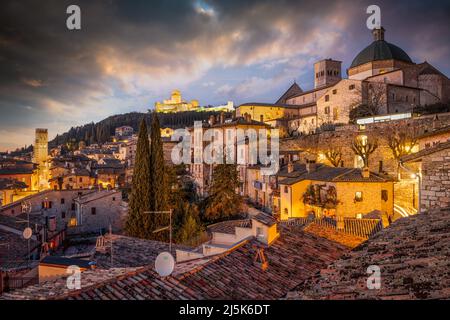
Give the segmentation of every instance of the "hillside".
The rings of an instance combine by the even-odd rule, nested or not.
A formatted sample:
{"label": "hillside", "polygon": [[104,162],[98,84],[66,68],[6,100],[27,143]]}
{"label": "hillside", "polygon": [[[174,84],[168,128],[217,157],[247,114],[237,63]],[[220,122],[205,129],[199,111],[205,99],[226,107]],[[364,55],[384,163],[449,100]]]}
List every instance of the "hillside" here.
{"label": "hillside", "polygon": [[[151,114],[145,113],[132,112],[124,114],[116,115],[111,116],[97,123],[90,123],[82,126],[72,127],[69,131],[57,136],[49,142],[49,147],[51,148],[61,144],[76,143],[83,141],[87,144],[99,143],[103,143],[109,140],[111,136],[115,134],[115,128],[122,126],[131,126],[137,133],[139,126],[139,124],[143,117],[145,117],[148,124],[151,120]],[[194,121],[201,121],[206,120],[212,115],[218,116],[219,112],[200,112],[188,111],[190,112],[185,112],[166,114],[158,114],[160,121],[161,127],[181,128],[188,126],[192,126]],[[232,113],[227,113],[225,117],[230,117]]]}

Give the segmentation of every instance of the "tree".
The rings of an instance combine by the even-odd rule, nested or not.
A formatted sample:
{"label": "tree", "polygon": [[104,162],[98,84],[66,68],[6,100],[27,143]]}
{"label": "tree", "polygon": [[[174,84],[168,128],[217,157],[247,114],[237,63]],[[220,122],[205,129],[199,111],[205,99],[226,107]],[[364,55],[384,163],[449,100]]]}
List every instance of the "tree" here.
{"label": "tree", "polygon": [[357,136],[352,143],[352,149],[356,155],[360,156],[362,159],[364,163],[364,167],[368,167],[368,163],[370,155],[377,149],[378,145],[377,141],[375,139],[373,142],[369,142],[366,136]]}
{"label": "tree", "polygon": [[193,246],[197,245],[199,237],[202,231],[201,225],[199,221],[199,213],[198,209],[196,205],[185,202],[181,207],[179,214],[182,218],[182,223],[178,229],[176,235],[177,242],[186,245]]}
{"label": "tree", "polygon": [[150,238],[152,234],[153,226],[148,216],[145,212],[150,210],[151,189],[150,184],[151,177],[150,172],[150,148],[148,138],[147,126],[144,118],[140,126],[136,151],[135,164],[132,181],[132,186],[129,204],[129,211],[125,228],[128,235],[143,238]]}
{"label": "tree", "polygon": [[358,118],[368,117],[373,116],[379,115],[384,107],[386,106],[386,85],[383,83],[368,83],[367,86],[367,96],[364,91],[365,86],[363,86],[359,89],[354,89],[359,91],[359,96],[364,97],[366,96],[365,102],[359,104],[352,109],[349,114],[350,123],[355,123]]}
{"label": "tree", "polygon": [[410,154],[413,149],[419,143],[415,135],[412,131],[404,131],[394,130],[394,132],[388,136],[388,144],[393,154],[394,158],[398,161],[404,156]]}
{"label": "tree", "polygon": [[334,167],[338,167],[341,165],[342,157],[342,153],[340,148],[332,148],[325,151],[324,154],[327,159]]}
{"label": "tree", "polygon": [[[164,213],[160,213],[156,211],[165,211],[169,210],[169,199],[168,195],[171,191],[171,187],[169,184],[169,177],[166,173],[167,171],[165,167],[163,148],[163,143],[162,145],[159,120],[156,112],[152,112],[152,118],[150,137],[151,142],[150,151],[150,210],[155,212],[151,214],[150,221],[151,219],[151,225],[156,229],[168,224],[168,215]],[[152,239],[157,240],[164,241],[168,239],[167,232],[160,232],[153,235]]]}
{"label": "tree", "polygon": [[239,215],[241,207],[242,199],[240,195],[236,193],[236,192],[240,185],[237,168],[235,164],[230,164],[222,163],[224,164],[219,164],[214,167],[211,185],[208,190],[208,196],[205,201],[205,205],[204,216],[205,220],[210,221],[226,220],[238,215]]}

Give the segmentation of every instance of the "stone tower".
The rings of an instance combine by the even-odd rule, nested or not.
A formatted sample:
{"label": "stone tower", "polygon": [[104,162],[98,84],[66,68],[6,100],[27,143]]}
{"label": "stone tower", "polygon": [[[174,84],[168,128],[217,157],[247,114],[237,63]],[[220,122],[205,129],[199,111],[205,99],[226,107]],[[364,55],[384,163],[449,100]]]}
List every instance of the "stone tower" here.
{"label": "stone tower", "polygon": [[37,128],[35,132],[35,140],[33,156],[33,162],[38,165],[37,179],[38,185],[38,190],[43,190],[48,188],[48,165],[47,161],[48,153],[48,130],[46,129]]}
{"label": "stone tower", "polygon": [[46,162],[48,155],[48,130],[46,129],[37,128],[35,132],[35,138],[34,151],[33,162],[39,165],[40,165]]}
{"label": "stone tower", "polygon": [[316,62],[314,65],[315,83],[314,88],[318,88],[334,84],[341,80],[341,61],[338,61],[330,59],[327,59]]}

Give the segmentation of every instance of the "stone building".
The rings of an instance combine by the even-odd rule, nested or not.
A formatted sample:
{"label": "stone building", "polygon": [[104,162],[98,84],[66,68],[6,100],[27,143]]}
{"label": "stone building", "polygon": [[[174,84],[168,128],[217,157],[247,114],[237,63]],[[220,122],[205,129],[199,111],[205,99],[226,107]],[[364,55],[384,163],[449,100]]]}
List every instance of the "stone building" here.
{"label": "stone building", "polygon": [[419,162],[421,180],[420,192],[421,210],[426,211],[436,208],[445,208],[450,207],[450,141],[439,143],[432,147],[426,148],[414,154],[403,157],[401,161],[407,165]]}
{"label": "stone building", "polygon": [[155,102],[155,108],[156,112],[168,113],[177,112],[189,111],[193,111],[199,108],[199,104],[198,100],[192,100],[188,102],[182,99],[180,90],[174,90],[171,95],[171,99],[167,99],[162,102]]}
{"label": "stone building", "polygon": [[351,218],[361,218],[377,209],[387,221],[393,214],[393,196],[394,192],[393,179],[381,176],[364,169],[346,168],[335,168],[313,163],[308,163],[295,169],[292,163],[292,168],[284,178],[280,178],[278,182],[280,197],[280,217],[282,221],[290,218],[307,217],[312,214],[316,217]]}
{"label": "stone building", "polygon": [[11,179],[19,181],[25,183],[27,186],[26,191],[37,191],[39,187],[38,174],[38,165],[32,162],[21,160],[14,159],[10,158],[0,158],[0,179]]}
{"label": "stone building", "polygon": [[121,191],[113,190],[104,190],[86,194],[74,199],[75,209],[76,224],[73,228],[68,230],[69,232],[80,233],[100,232],[102,230],[106,231],[111,226],[113,232],[117,232],[122,231],[125,221],[127,209],[122,203],[122,195]]}
{"label": "stone building", "polygon": [[314,89],[305,92],[295,83],[281,96],[275,104],[267,103],[245,103],[238,107],[237,114],[249,114],[253,120],[262,121],[284,118],[289,120],[287,131],[308,134],[325,125],[347,124],[349,120],[349,114],[352,109],[364,104],[378,114],[395,114],[407,112],[414,112],[415,107],[450,102],[450,81],[447,77],[428,62],[415,64],[404,50],[384,40],[385,29],[381,27],[373,30],[374,41],[368,46],[356,55],[350,67],[347,71],[348,79],[343,79],[341,75],[341,62],[330,59],[321,60],[314,65],[315,78]]}
{"label": "stone building", "polygon": [[98,232],[102,229],[107,229],[111,223],[113,231],[119,231],[122,227],[123,218],[127,211],[126,207],[122,202],[122,195],[120,191],[114,190],[85,190],[60,190],[56,191],[50,190],[45,191],[9,204],[0,208],[0,217],[18,217],[25,220],[27,215],[22,213],[22,205],[24,201],[30,203],[31,207],[30,218],[41,223],[53,218],[55,223],[55,233],[66,228],[69,233],[75,233]]}
{"label": "stone building", "polygon": [[[191,127],[189,130],[191,139],[190,144],[192,159],[193,160],[189,166],[189,170],[195,183],[197,191],[200,196],[206,196],[208,187],[211,183],[212,179],[214,164],[207,164],[204,160],[205,155],[204,151],[210,144],[213,149],[213,141],[222,141],[223,146],[233,145],[235,153],[234,154],[235,163],[237,163],[237,169],[239,172],[240,188],[239,193],[246,196],[248,185],[246,168],[252,164],[256,164],[257,159],[250,161],[250,147],[247,139],[244,143],[238,144],[237,130],[242,130],[246,135],[249,128],[257,132],[261,129],[271,129],[268,125],[262,122],[251,120],[251,116],[239,117],[225,121],[223,114],[218,120],[213,116],[211,116],[208,123],[202,123],[201,127],[197,129]],[[212,129],[213,137],[207,138],[205,134],[208,129]],[[196,159],[201,159],[201,163],[197,163]],[[211,152],[215,153],[217,149]]]}
{"label": "stone building", "polygon": [[33,162],[38,165],[38,180],[39,190],[48,188],[48,181],[49,175],[48,168],[49,170],[48,159],[48,130],[39,128],[35,132],[35,143],[33,149]]}
{"label": "stone building", "polygon": [[134,129],[130,126],[120,126],[122,127],[117,127],[115,130],[115,137],[119,139],[128,138],[132,136],[134,132]]}
{"label": "stone building", "polygon": [[68,173],[61,175],[63,176],[54,177],[49,180],[50,184],[50,188],[54,190],[81,189],[87,189],[92,188],[95,184],[95,179],[89,170],[81,168],[72,168]]}
{"label": "stone building", "polygon": [[17,180],[16,179],[0,178],[0,207],[4,205],[6,205],[14,201],[13,199],[24,190],[26,190],[28,187],[25,183]]}

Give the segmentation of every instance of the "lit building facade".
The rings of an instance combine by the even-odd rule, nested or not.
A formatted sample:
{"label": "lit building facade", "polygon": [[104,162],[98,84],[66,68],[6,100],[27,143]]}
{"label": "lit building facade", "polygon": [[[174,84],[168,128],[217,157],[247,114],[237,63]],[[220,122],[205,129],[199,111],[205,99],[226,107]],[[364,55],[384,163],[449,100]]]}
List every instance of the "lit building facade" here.
{"label": "lit building facade", "polygon": [[35,131],[35,141],[33,153],[33,162],[38,165],[38,190],[44,190],[49,188],[48,179],[49,179],[48,158],[48,129],[37,128]]}
{"label": "lit building facade", "polygon": [[183,100],[181,94],[180,90],[173,90],[170,99],[163,100],[163,102],[155,102],[155,108],[156,112],[167,113],[179,112],[190,111],[195,111],[199,108],[199,104],[198,100],[192,100],[189,102]]}
{"label": "lit building facade", "polygon": [[314,64],[314,89],[305,92],[295,83],[274,103],[244,103],[237,108],[237,115],[249,114],[253,120],[269,122],[275,119],[289,119],[287,131],[291,133],[296,131],[303,134],[311,133],[325,125],[348,124],[350,119],[350,111],[361,105],[370,105],[379,115],[387,115],[414,112],[414,107],[432,105],[438,103],[446,103],[450,101],[450,80],[442,73],[427,62],[415,64],[404,50],[384,40],[385,29],[381,27],[373,30],[374,41],[355,56],[347,72],[349,78],[345,79],[341,77],[341,62],[330,59],[321,60]]}

